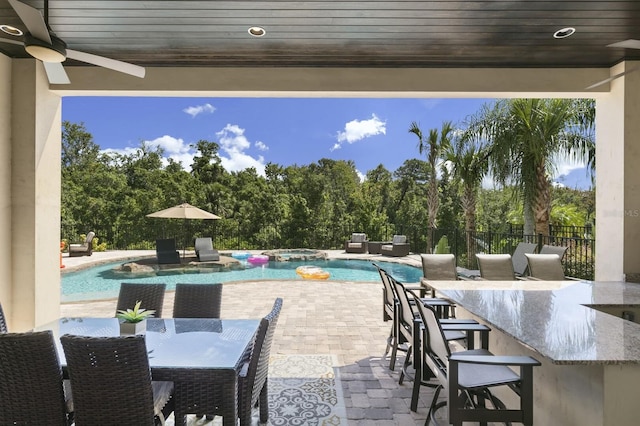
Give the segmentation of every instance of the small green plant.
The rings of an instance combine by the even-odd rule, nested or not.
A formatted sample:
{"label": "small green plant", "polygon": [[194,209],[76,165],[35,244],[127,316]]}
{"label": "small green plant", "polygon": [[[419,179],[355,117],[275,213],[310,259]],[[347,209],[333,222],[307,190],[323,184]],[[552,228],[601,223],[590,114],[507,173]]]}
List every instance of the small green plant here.
{"label": "small green plant", "polygon": [[136,323],[140,322],[149,317],[152,317],[155,312],[155,310],[140,309],[141,301],[137,301],[133,309],[119,310],[116,316],[117,318],[129,323]]}
{"label": "small green plant", "polygon": [[107,250],[107,242],[99,243],[99,239],[97,237],[93,237],[95,238],[92,241],[92,250],[98,252],[103,252]]}
{"label": "small green plant", "polygon": [[446,254],[450,253],[450,249],[447,236],[445,235],[441,237],[436,246],[435,251],[436,254]]}

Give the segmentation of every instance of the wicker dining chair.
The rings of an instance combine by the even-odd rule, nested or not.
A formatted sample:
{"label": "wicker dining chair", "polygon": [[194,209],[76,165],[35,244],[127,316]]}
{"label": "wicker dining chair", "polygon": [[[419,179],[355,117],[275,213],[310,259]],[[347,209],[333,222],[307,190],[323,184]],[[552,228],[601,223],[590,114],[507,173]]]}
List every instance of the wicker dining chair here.
{"label": "wicker dining chair", "polygon": [[201,284],[194,284],[178,283],[176,286],[173,310],[173,318],[220,318],[222,291],[223,286],[221,283]]}
{"label": "wicker dining chair", "polygon": [[0,335],[0,425],[37,425],[42,424],[63,426],[68,424],[65,402],[61,369],[52,332],[48,331],[24,333],[4,333]]}
{"label": "wicker dining chair", "polygon": [[154,390],[144,336],[91,337],[67,335],[62,335],[60,339],[65,354],[73,397],[75,426],[93,425],[110,426],[128,425],[147,426],[155,426],[157,418],[164,424],[165,414],[163,410],[171,398],[172,382],[157,382]]}
{"label": "wicker dining chair", "polygon": [[2,307],[1,303],[0,305],[0,333],[7,333],[8,331],[7,323],[6,320]]}
{"label": "wicker dining chair", "polygon": [[262,319],[256,335],[255,342],[248,362],[240,373],[238,381],[238,412],[241,426],[251,426],[251,412],[253,407],[258,406],[260,423],[267,423],[268,419],[268,372],[270,353],[273,337],[283,302],[282,298],[277,298],[274,303],[272,311]]}
{"label": "wicker dining chair", "polygon": [[116,311],[123,310],[132,309],[138,301],[141,301],[141,308],[148,310],[155,310],[154,317],[159,319],[162,315],[166,284],[162,283],[139,284],[137,283],[121,283],[117,304]]}

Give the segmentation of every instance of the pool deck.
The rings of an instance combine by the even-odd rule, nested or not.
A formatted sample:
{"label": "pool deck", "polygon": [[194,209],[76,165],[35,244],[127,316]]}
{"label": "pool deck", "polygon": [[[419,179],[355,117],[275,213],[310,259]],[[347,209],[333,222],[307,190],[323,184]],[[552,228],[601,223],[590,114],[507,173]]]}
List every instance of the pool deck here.
{"label": "pool deck", "polygon": [[[399,372],[403,357],[399,357],[395,371],[389,371],[389,360],[383,357],[391,323],[382,321],[382,286],[380,282],[364,283],[323,281],[319,283],[301,280],[283,283],[276,281],[250,281],[239,283],[224,283],[222,313],[223,318],[260,318],[270,311],[276,297],[283,297],[283,307],[275,333],[272,354],[332,354],[337,358],[349,424],[353,426],[365,425],[398,426],[424,424],[433,391],[423,387],[421,391],[418,413],[409,410],[412,382],[408,379],[402,386],[398,384]],[[155,251],[115,251],[111,252],[95,252],[91,257],[63,257],[64,268],[69,271],[92,265],[143,256],[155,256]],[[116,299],[99,301],[66,303],[61,305],[61,316],[114,316]],[[411,255],[397,258],[370,254],[353,254],[336,250],[327,252],[329,258],[354,259],[403,263],[420,266],[420,255]],[[174,292],[167,290],[162,316],[171,316]],[[208,425],[212,422],[191,422],[189,424]]]}

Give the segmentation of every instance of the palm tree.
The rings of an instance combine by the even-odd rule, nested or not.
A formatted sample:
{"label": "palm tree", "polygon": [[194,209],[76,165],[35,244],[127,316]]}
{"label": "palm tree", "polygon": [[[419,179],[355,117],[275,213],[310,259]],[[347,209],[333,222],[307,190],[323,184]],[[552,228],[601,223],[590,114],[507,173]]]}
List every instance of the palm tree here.
{"label": "palm tree", "polygon": [[427,207],[428,215],[427,252],[431,253],[433,246],[433,230],[437,228],[437,216],[439,208],[439,195],[437,177],[436,173],[438,160],[442,158],[443,154],[450,144],[453,130],[451,122],[444,122],[439,134],[437,129],[431,129],[429,133],[429,137],[425,138],[420,128],[418,123],[413,121],[408,132],[415,134],[419,138],[418,149],[420,154],[426,153],[428,163],[430,167],[427,185]]}
{"label": "palm tree", "polygon": [[507,99],[496,102],[492,109],[485,105],[481,111],[470,123],[468,131],[477,140],[489,141],[489,168],[497,182],[504,184],[513,184],[523,200],[525,234],[536,234],[548,235],[551,204],[550,188],[551,184],[550,176],[555,174],[557,161],[563,158],[578,160],[584,159],[588,156],[591,165],[594,142],[593,134],[590,130],[593,126],[592,103],[567,99]]}
{"label": "palm tree", "polygon": [[488,165],[486,148],[472,139],[472,135],[465,133],[450,145],[445,155],[453,176],[462,186],[461,202],[465,218],[465,227],[467,254],[468,262],[473,262],[475,252],[473,240],[473,234],[476,228],[476,208],[478,192],[481,186],[482,180],[487,172]]}

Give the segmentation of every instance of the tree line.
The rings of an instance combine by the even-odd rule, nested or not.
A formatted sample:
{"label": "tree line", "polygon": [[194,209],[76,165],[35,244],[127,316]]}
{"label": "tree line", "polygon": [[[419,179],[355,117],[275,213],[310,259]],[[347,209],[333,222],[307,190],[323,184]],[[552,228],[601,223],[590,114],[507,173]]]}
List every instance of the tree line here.
{"label": "tree line", "polygon": [[[95,230],[107,248],[153,248],[156,238],[169,235],[188,239],[215,234],[218,248],[273,248],[275,238],[282,247],[312,247],[316,243],[330,246],[314,248],[337,248],[353,232],[367,232],[371,240],[387,239],[389,233],[411,233],[406,230],[424,230],[415,238],[423,238],[425,251],[436,246],[426,229],[507,230],[508,224],[522,224],[525,233],[548,235],[550,225],[583,225],[593,221],[594,192],[552,186],[550,178],[558,161],[564,157],[584,158],[590,169],[594,168],[594,105],[592,100],[540,99],[509,99],[487,104],[474,116],[462,123],[444,123],[440,129],[421,129],[418,121],[411,122],[406,130],[416,136],[416,157],[408,159],[396,170],[390,171],[381,164],[360,179],[354,162],[322,158],[312,164],[284,166],[269,162],[262,177],[253,168],[230,173],[222,167],[218,142],[201,140],[192,145],[196,153],[191,166],[170,160],[163,166],[163,150],[143,143],[131,154],[103,153],[82,123],[62,122],[62,180],[61,239],[77,240],[80,234]],[[216,221],[190,221],[186,224],[178,220],[147,219],[146,214],[186,202],[223,217]],[[489,175],[495,184],[493,189],[482,188],[481,184]]]}

